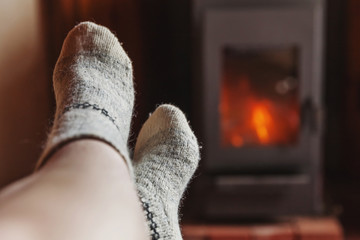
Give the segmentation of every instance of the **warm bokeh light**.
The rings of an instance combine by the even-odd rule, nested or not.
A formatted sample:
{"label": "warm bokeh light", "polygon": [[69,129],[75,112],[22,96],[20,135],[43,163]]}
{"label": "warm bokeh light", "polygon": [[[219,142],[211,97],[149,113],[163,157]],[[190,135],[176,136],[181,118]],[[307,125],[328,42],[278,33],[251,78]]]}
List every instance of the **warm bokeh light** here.
{"label": "warm bokeh light", "polygon": [[260,49],[255,49],[251,51],[245,51],[235,48],[225,48],[223,54],[223,67],[221,83],[219,110],[220,116],[221,146],[226,147],[267,146],[286,145],[296,144],[298,138],[300,121],[299,92],[299,87],[297,77],[297,52],[296,48],[292,47],[288,48]]}
{"label": "warm bokeh light", "polygon": [[221,102],[219,106],[222,142],[222,146],[227,147],[242,147],[246,145],[283,145],[294,144],[297,140],[299,129],[299,107],[296,100],[283,102],[278,99],[272,100],[258,97],[254,92],[247,77],[238,78],[238,84],[230,84],[226,81],[222,84],[221,95]]}
{"label": "warm bokeh light", "polygon": [[258,137],[260,142],[263,144],[267,144],[269,141],[269,132],[268,128],[273,127],[272,117],[265,105],[264,107],[260,105],[254,107],[252,115],[252,124],[253,124]]}
{"label": "warm bokeh light", "polygon": [[231,139],[231,144],[236,147],[241,147],[243,144],[243,139],[240,135],[236,135],[234,134]]}

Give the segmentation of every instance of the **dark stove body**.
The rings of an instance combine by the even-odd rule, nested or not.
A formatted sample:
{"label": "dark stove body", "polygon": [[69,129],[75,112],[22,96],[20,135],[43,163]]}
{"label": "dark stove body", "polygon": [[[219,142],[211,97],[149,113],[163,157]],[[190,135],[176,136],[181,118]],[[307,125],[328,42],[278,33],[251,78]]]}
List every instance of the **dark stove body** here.
{"label": "dark stove body", "polygon": [[[193,15],[195,44],[194,58],[196,62],[194,70],[196,79],[202,79],[196,84],[197,94],[196,109],[199,129],[203,146],[203,177],[208,182],[202,185],[200,176],[198,188],[204,191],[202,202],[201,214],[207,217],[238,218],[271,217],[289,215],[304,215],[320,213],[322,209],[322,181],[321,170],[322,148],[322,132],[324,121],[321,116],[323,111],[322,90],[323,38],[324,1],[319,0],[193,0]],[[244,66],[247,55],[255,62],[268,63],[258,56],[277,61],[283,56],[291,56],[284,59],[292,59],[292,70],[285,70],[284,76],[289,75],[283,85],[288,86],[292,81],[296,83],[296,92],[291,98],[296,104],[298,124],[294,140],[287,144],[275,140],[274,144],[260,144],[249,137],[245,140],[250,144],[244,144],[243,136],[233,136],[233,146],[221,143],[224,138],[222,128],[224,124],[221,115],[221,106],[224,69],[228,51],[233,52],[228,56],[243,56],[234,66]],[[270,69],[268,74],[259,75],[254,66],[249,72],[255,76],[263,76],[264,82],[274,81],[274,86],[284,77]],[[256,85],[262,86],[262,79],[257,79]],[[270,74],[276,80],[266,79]],[[265,49],[264,55],[258,53]],[[258,68],[261,71],[268,67]],[[269,58],[269,53],[275,55]],[[285,119],[288,114],[282,114]]]}

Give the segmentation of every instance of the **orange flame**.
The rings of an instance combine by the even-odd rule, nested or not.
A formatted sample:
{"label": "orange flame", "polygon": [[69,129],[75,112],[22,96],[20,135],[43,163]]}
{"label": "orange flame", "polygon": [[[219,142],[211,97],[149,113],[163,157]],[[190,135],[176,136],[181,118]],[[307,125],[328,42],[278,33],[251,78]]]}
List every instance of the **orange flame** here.
{"label": "orange flame", "polygon": [[249,79],[244,77],[239,79],[233,84],[224,81],[221,90],[221,99],[219,107],[222,140],[221,141],[223,146],[227,147],[231,146],[236,148],[248,145],[264,145],[293,144],[297,139],[299,128],[299,106],[296,98],[282,102],[275,99],[263,98],[259,98],[252,90]]}
{"label": "orange flame", "polygon": [[269,128],[272,123],[272,119],[271,115],[266,107],[264,106],[258,105],[260,106],[255,106],[252,113],[252,123],[254,127],[260,142],[263,144],[268,144],[270,139],[269,134]]}

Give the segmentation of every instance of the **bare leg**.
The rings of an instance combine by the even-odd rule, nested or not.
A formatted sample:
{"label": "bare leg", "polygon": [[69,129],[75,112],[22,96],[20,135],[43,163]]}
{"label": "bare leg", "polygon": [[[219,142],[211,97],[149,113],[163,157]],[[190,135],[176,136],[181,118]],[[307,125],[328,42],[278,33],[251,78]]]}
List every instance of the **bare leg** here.
{"label": "bare leg", "polygon": [[96,140],[79,140],[66,145],[54,154],[46,165],[38,172],[11,185],[2,191],[0,195],[0,239],[18,240],[55,240],[74,239],[79,240],[104,239],[109,240],[130,239],[146,239],[148,235],[141,206],[129,176],[128,169],[124,161],[116,151],[106,144]]}
{"label": "bare leg", "polygon": [[13,184],[0,193],[0,239],[13,240],[96,240],[100,239],[113,240],[126,239],[131,240],[146,239],[148,235],[144,217],[131,177],[132,169],[127,148],[127,143],[134,99],[131,62],[115,36],[107,28],[85,21],[73,28],[65,39],[62,50],[54,71],[53,82],[57,108],[52,129],[43,153],[38,164],[40,171]]}

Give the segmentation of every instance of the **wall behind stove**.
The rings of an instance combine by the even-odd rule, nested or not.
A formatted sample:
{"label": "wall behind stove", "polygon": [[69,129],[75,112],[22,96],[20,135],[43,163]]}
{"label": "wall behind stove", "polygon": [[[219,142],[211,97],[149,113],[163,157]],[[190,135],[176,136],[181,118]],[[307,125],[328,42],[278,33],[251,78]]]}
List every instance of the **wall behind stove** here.
{"label": "wall behind stove", "polygon": [[357,204],[360,200],[359,181],[360,183],[360,163],[359,159],[360,155],[360,112],[360,2],[356,0],[349,0],[345,1],[335,0],[329,0],[328,31],[327,37],[328,45],[327,50],[328,52],[326,70],[327,75],[326,100],[328,111],[327,117],[328,123],[326,138],[327,142],[325,156],[325,162],[327,177],[327,191],[333,202],[340,206],[341,218],[347,227],[353,225],[355,230],[359,230],[357,220],[360,216],[360,208]]}
{"label": "wall behind stove", "polygon": [[2,0],[0,3],[0,188],[17,179],[32,172],[41,149],[41,143],[45,136],[45,130],[48,124],[49,111],[50,107],[49,100],[50,93],[49,89],[49,80],[46,75],[46,64],[40,14],[40,6],[37,0]]}

